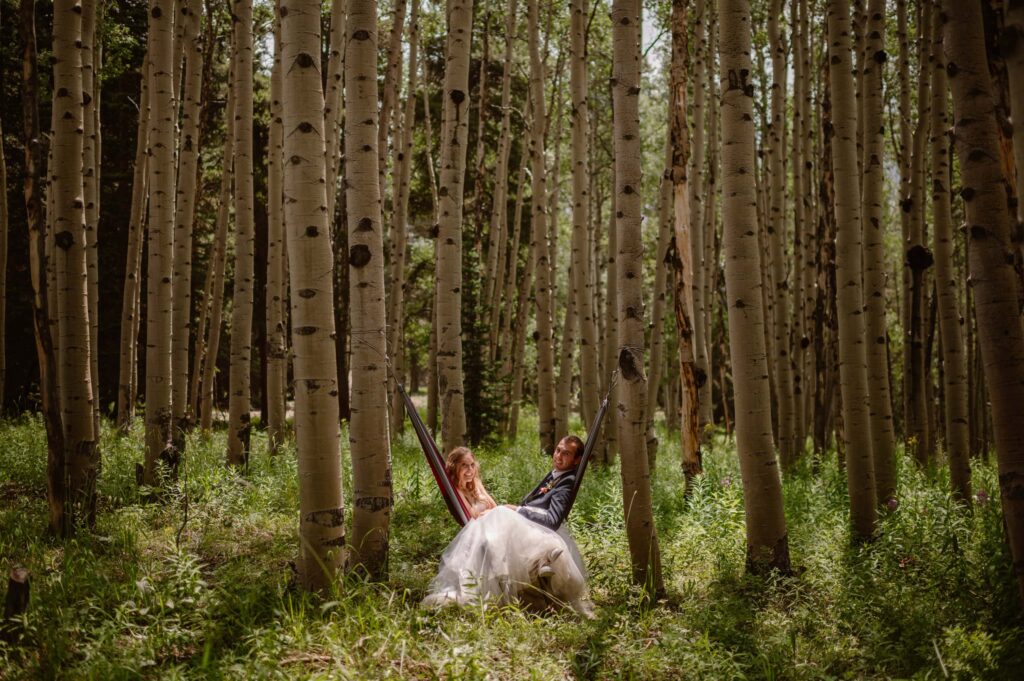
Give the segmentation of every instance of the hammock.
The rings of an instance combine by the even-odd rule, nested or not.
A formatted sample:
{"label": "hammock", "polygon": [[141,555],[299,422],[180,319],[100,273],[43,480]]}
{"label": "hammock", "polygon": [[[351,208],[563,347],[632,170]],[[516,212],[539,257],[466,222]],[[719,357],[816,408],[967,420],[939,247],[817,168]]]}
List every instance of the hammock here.
{"label": "hammock", "polygon": [[[454,488],[445,471],[444,460],[436,444],[422,420],[411,399],[400,382],[396,381],[396,385],[403,399],[405,407],[426,459],[448,509],[452,516],[460,526],[464,526],[472,517],[463,498]],[[562,516],[559,520],[559,525],[566,519],[576,499],[589,460],[596,442],[608,405],[608,395],[602,401],[588,434],[580,461],[577,466],[574,482],[570,494],[569,501]]]}

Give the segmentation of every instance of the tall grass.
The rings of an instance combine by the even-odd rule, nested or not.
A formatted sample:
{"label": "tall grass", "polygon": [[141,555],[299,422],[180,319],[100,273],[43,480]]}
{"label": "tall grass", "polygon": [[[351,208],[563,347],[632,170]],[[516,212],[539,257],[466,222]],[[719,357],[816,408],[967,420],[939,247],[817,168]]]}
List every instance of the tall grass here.
{"label": "tall grass", "polygon": [[[1017,678],[1024,667],[1024,625],[1003,537],[995,470],[976,462],[974,484],[989,498],[968,512],[951,501],[944,472],[927,476],[901,457],[899,506],[884,516],[877,542],[851,548],[847,526],[845,475],[831,459],[812,472],[809,461],[785,481],[786,512],[797,575],[762,579],[746,576],[742,490],[733,444],[718,434],[705,457],[706,472],[685,501],[676,442],[663,432],[653,493],[669,596],[651,605],[630,582],[618,469],[591,469],[569,522],[587,563],[598,619],[586,622],[564,612],[537,617],[513,606],[425,611],[418,606],[445,546],[456,533],[411,434],[406,433],[393,450],[395,495],[389,581],[375,585],[348,576],[329,596],[315,597],[296,590],[294,576],[298,498],[294,450],[269,459],[263,435],[256,433],[250,469],[245,476],[224,468],[225,434],[190,435],[184,474],[157,503],[145,503],[134,481],[134,464],[142,457],[141,423],[126,438],[104,431],[100,510],[95,531],[65,542],[46,537],[44,429],[35,416],[0,423],[0,569],[22,564],[32,572],[32,598],[23,639],[13,647],[0,643],[0,678],[395,678],[524,679],[689,678]],[[535,445],[535,423],[526,418],[517,442],[478,451],[486,483],[497,500],[517,502],[548,467]]]}

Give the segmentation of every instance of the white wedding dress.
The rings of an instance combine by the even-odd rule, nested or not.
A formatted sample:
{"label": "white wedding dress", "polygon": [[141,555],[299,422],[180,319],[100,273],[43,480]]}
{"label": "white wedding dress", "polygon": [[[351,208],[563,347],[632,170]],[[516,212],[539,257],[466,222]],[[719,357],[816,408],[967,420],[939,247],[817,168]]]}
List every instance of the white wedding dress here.
{"label": "white wedding dress", "polygon": [[510,509],[500,506],[466,524],[442,554],[438,573],[422,603],[428,607],[440,607],[448,603],[463,604],[486,602],[507,603],[518,598],[530,604],[544,599],[568,606],[587,617],[592,616],[592,606],[587,598],[586,572],[577,546],[563,525],[557,532],[532,521]]}

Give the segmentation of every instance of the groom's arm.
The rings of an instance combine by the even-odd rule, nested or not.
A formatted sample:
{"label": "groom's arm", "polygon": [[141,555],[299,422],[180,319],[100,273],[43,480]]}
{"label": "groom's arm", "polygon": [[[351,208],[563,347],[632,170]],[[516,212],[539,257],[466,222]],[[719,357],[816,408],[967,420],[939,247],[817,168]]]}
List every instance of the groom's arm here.
{"label": "groom's arm", "polygon": [[529,519],[556,531],[561,523],[564,511],[568,503],[572,487],[572,484],[563,484],[552,489],[544,498],[546,502],[546,508],[526,505],[518,507],[517,512]]}

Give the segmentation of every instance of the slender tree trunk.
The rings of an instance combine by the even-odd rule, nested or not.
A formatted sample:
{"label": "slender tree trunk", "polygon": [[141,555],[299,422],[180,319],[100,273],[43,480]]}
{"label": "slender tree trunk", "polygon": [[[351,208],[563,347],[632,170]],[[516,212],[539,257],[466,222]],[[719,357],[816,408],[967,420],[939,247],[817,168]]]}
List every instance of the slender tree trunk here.
{"label": "slender tree trunk", "polygon": [[829,0],[828,11],[830,82],[834,125],[833,156],[835,180],[837,279],[842,284],[836,295],[839,327],[839,365],[846,444],[846,463],[852,526],[855,539],[868,541],[874,534],[877,514],[868,404],[867,368],[862,285],[862,235],[859,174],[856,154],[857,114],[851,65],[850,18],[846,0]]}
{"label": "slender tree trunk", "polygon": [[93,410],[94,397],[91,370],[91,352],[87,271],[86,214],[82,199],[84,167],[82,130],[84,125],[82,50],[82,10],[73,0],[58,0],[54,6],[53,54],[54,60],[54,98],[53,163],[50,168],[54,212],[52,218],[58,279],[58,312],[62,366],[60,370],[66,465],[68,478],[69,523],[86,522],[92,526],[95,514],[95,487],[99,464]]}
{"label": "slender tree trunk", "polygon": [[[655,431],[655,416],[663,371],[664,315],[668,288],[667,284],[669,263],[675,260],[675,243],[673,239],[674,213],[671,174],[672,151],[671,128],[666,135],[666,163],[659,187],[658,237],[655,254],[655,266],[654,289],[652,293],[652,315],[650,327],[650,348],[645,423],[649,468],[653,471],[656,467],[656,457],[660,442]],[[672,121],[673,112],[669,111],[669,120]]]}
{"label": "slender tree trunk", "polygon": [[234,139],[236,100],[235,90],[231,85],[234,81],[234,66],[230,64],[225,113],[225,135],[222,151],[222,167],[214,246],[212,259],[212,273],[209,278],[208,297],[210,308],[206,351],[202,368],[200,419],[201,430],[209,432],[212,425],[212,415],[215,399],[215,375],[220,343],[223,307],[225,270],[227,259],[227,239],[229,226],[234,164],[232,154]]}
{"label": "slender tree trunk", "polygon": [[99,388],[99,264],[98,241],[99,215],[99,172],[98,81],[96,75],[96,48],[98,12],[98,0],[81,0],[82,34],[80,49],[82,64],[83,120],[83,194],[85,206],[85,238],[90,346],[90,375],[94,396],[92,407],[95,436],[98,442],[100,431]]}
{"label": "slender tree trunk", "polygon": [[[499,336],[498,358],[502,361],[501,381],[507,381],[511,373],[512,362],[515,358],[511,357],[513,341],[513,320],[517,312],[518,295],[512,295],[520,290],[521,286],[517,284],[522,223],[522,216],[526,186],[525,175],[529,161],[529,155],[523,152],[517,178],[517,188],[513,214],[512,233],[507,254],[507,270],[504,287],[506,298],[501,320],[501,330]],[[532,282],[532,269],[530,269]]]}
{"label": "slender tree trunk", "polygon": [[[508,438],[514,440],[517,436],[519,404],[522,393],[523,376],[525,365],[524,351],[529,308],[529,296],[532,288],[537,259],[534,251],[539,247],[535,239],[531,239],[530,246],[527,250],[527,256],[523,276],[519,283],[517,299],[515,323],[511,334],[513,338],[512,344],[503,365],[502,375],[510,377],[509,402],[507,406],[508,420],[506,431]],[[515,269],[517,263],[513,262],[511,268]]]}
{"label": "slender tree trunk", "polygon": [[644,373],[643,252],[641,236],[642,211],[639,100],[640,89],[639,0],[614,0],[612,7],[613,73],[612,77],[615,181],[614,187],[617,198],[615,225],[618,235],[617,272],[619,329],[617,366],[620,382],[615,411],[618,421],[624,508],[634,581],[652,593],[661,593],[664,588],[651,499],[650,473],[646,453],[644,420],[647,378]]}
{"label": "slender tree trunk", "polygon": [[50,533],[63,537],[71,533],[73,525],[68,518],[65,443],[57,381],[57,360],[49,320],[52,315],[49,305],[48,277],[46,272],[45,249],[47,228],[44,207],[43,155],[44,148],[39,111],[39,81],[35,23],[35,0],[21,0],[19,7],[19,29],[22,46],[21,98],[22,106],[22,139],[24,154],[24,170],[23,191],[28,229],[30,275],[33,288],[33,322],[39,368],[43,412],[47,438],[47,496]]}
{"label": "slender tree trunk", "polygon": [[[413,153],[413,133],[415,126],[416,95],[418,66],[419,0],[411,0],[408,43],[409,55],[407,91],[400,126],[399,141],[394,145],[393,160],[394,176],[391,269],[391,286],[392,294],[389,321],[389,348],[395,374],[404,380],[405,366],[404,328],[405,312],[405,253],[407,246],[407,230],[410,183]],[[404,408],[400,394],[395,389],[391,399],[391,435],[402,431],[405,422]]]}
{"label": "slender tree trunk", "polygon": [[147,307],[146,397],[146,455],[143,476],[144,484],[154,486],[160,483],[159,462],[167,465],[173,475],[177,464],[171,443],[172,413],[171,409],[172,301],[173,234],[175,219],[174,142],[176,98],[173,86],[174,60],[173,8],[170,0],[150,0],[149,37],[150,116],[148,138],[148,161],[149,215],[147,233]]}
{"label": "slender tree trunk", "polygon": [[548,245],[547,182],[546,173],[545,134],[547,119],[544,91],[544,72],[540,54],[537,0],[528,0],[528,29],[530,60],[530,84],[532,115],[530,151],[531,163],[531,231],[533,248],[535,283],[538,407],[538,424],[541,450],[552,454],[556,443],[554,391],[554,352],[552,338],[552,290],[550,256]]}
{"label": "slender tree trunk", "polygon": [[688,49],[686,8],[681,2],[674,2],[671,15],[672,47],[669,106],[670,162],[667,179],[671,182],[673,237],[672,255],[675,322],[678,339],[678,357],[681,387],[681,462],[685,477],[687,493],[691,489],[694,478],[702,472],[700,437],[698,385],[694,333],[694,271],[691,260],[693,252],[691,237],[696,223],[689,203],[690,195],[688,174],[690,146],[687,125],[687,55]]}
{"label": "slender tree trunk", "polygon": [[[6,329],[6,312],[7,290],[6,284],[8,244],[9,214],[7,196],[7,172],[6,159],[0,143],[0,199],[0,330]],[[3,410],[6,381],[6,333],[0,333],[0,414]],[[3,140],[2,126],[0,126],[0,140]]]}
{"label": "slender tree trunk", "polygon": [[468,135],[469,99],[468,84],[473,6],[466,0],[447,0],[449,24],[446,45],[446,63],[443,88],[443,117],[442,122],[439,200],[438,251],[436,262],[438,343],[438,374],[441,415],[442,447],[446,452],[465,442],[466,426],[462,366],[461,310],[462,262],[462,226],[466,153]]}
{"label": "slender tree trunk", "polygon": [[286,312],[285,308],[287,279],[283,192],[283,107],[282,103],[283,75],[281,45],[282,41],[280,16],[276,15],[274,22],[274,60],[271,73],[267,171],[268,181],[268,251],[266,281],[266,325],[268,332],[267,388],[268,418],[267,430],[269,454],[278,454],[287,436],[286,415],[286,394],[288,357]]}
{"label": "slender tree trunk", "polygon": [[[704,249],[701,272],[703,279],[702,286],[705,292],[704,313],[704,344],[707,349],[707,374],[704,386],[699,394],[699,411],[701,423],[714,425],[714,413],[712,377],[714,375],[713,356],[713,309],[718,276],[717,252],[719,147],[720,129],[720,93],[716,78],[711,76],[715,67],[715,58],[718,52],[717,0],[709,0],[708,27],[709,46],[707,51],[709,66],[707,82],[709,104],[706,117],[708,130],[707,159],[707,168],[704,186],[705,196]],[[710,438],[711,430],[705,431]]]}
{"label": "slender tree trunk", "polygon": [[[436,285],[431,299],[430,314],[430,332],[428,356],[427,423],[434,438],[438,431],[439,390],[437,352],[438,346],[437,330],[438,326],[437,307],[437,291]],[[422,96],[423,101],[425,132],[425,148],[424,153],[427,169],[432,202],[432,220],[433,231],[435,235],[439,224],[439,200],[433,153],[433,130],[430,112],[429,89],[427,85],[429,81],[428,60],[423,59],[423,78],[424,84]],[[433,254],[436,261],[438,249],[437,236],[433,240]]]}
{"label": "slender tree trunk", "polygon": [[704,270],[706,218],[708,198],[705,194],[705,149],[707,66],[708,47],[706,21],[707,9],[705,0],[696,0],[690,21],[696,43],[693,52],[693,98],[692,103],[693,133],[691,139],[691,148],[689,176],[689,203],[692,217],[691,242],[691,267],[693,274],[693,338],[696,380],[698,391],[698,431],[703,438],[704,427],[709,423],[709,411],[704,403],[710,402],[709,359],[709,349],[706,340],[706,291]]}
{"label": "slender tree trunk", "polygon": [[947,65],[943,49],[942,13],[936,12],[933,19],[931,53],[932,85],[930,138],[932,169],[931,200],[934,226],[935,279],[943,362],[945,445],[949,461],[952,490],[960,501],[971,504],[971,482],[969,442],[967,362],[958,300],[959,278],[954,263],[954,243],[951,203],[950,141],[947,135],[949,129]]}
{"label": "slender tree trunk", "polygon": [[[406,7],[406,0],[394,0],[392,4],[392,18],[386,58],[386,67],[380,101],[379,116],[379,124],[377,134],[379,193],[382,205],[387,194],[387,174],[388,142],[392,116],[395,111],[398,98],[398,90],[402,69],[402,47],[401,43],[402,29],[405,23]],[[392,141],[396,146],[400,143]],[[393,194],[392,201],[396,200]]]}
{"label": "slender tree trunk", "polygon": [[320,38],[320,0],[292,0],[281,16],[283,88],[282,103],[284,138],[284,192],[287,199],[284,204],[291,300],[300,517],[299,527],[300,543],[299,580],[307,590],[327,591],[341,563],[344,540],[344,512],[341,483],[338,383],[334,339],[332,250],[330,246],[324,138],[324,98],[319,68]]}
{"label": "slender tree trunk", "polygon": [[928,77],[926,64],[933,2],[924,2],[920,16],[918,61],[921,65],[917,91],[918,122],[913,135],[909,195],[905,200],[904,210],[910,210],[909,229],[905,246],[906,265],[909,270],[910,290],[909,317],[910,349],[910,382],[906,387],[910,394],[910,410],[908,414],[908,432],[914,443],[914,453],[919,464],[926,465],[931,462],[933,453],[927,410],[927,385],[924,327],[926,292],[925,272],[933,264],[933,254],[926,248],[924,238],[925,224],[924,195],[926,142],[928,121]]}
{"label": "slender tree trunk", "polygon": [[1020,324],[1014,268],[1005,255],[1010,251],[1010,218],[1007,206],[1007,189],[1001,167],[991,82],[987,70],[981,9],[980,5],[943,0],[941,22],[944,32],[944,47],[954,104],[954,137],[961,170],[962,196],[965,200],[971,286],[976,304],[975,313],[995,436],[1003,516],[1021,596],[1024,600],[1024,433],[1018,409],[1024,401],[1024,326]]}
{"label": "slender tree trunk", "polygon": [[346,23],[347,17],[346,0],[331,0],[329,41],[328,52],[328,70],[325,97],[325,148],[326,158],[327,214],[329,222],[333,228],[337,207],[339,166],[341,162],[341,142],[340,133],[344,113],[343,94],[344,79]]}
{"label": "slender tree trunk", "polygon": [[796,458],[796,408],[794,397],[789,337],[790,303],[790,289],[785,270],[783,243],[785,228],[785,194],[784,143],[786,119],[786,93],[784,84],[786,68],[784,40],[780,33],[779,22],[783,14],[783,0],[773,0],[768,15],[768,33],[771,50],[772,72],[771,99],[771,123],[768,136],[769,146],[770,194],[767,231],[772,267],[771,271],[775,293],[774,297],[775,313],[773,342],[775,355],[775,380],[778,408],[778,436],[781,462],[784,470],[788,470],[794,463]]}
{"label": "slender tree trunk", "polygon": [[234,167],[235,250],[230,353],[228,439],[227,461],[229,465],[247,467],[250,449],[251,426],[250,422],[251,396],[250,374],[251,370],[255,235],[252,145],[253,98],[252,77],[253,59],[252,0],[233,0],[232,15],[235,37],[233,57],[235,61],[234,84],[236,95],[233,155]]}
{"label": "slender tree trunk", "polygon": [[862,207],[864,242],[864,273],[870,430],[877,503],[883,504],[896,495],[895,439],[889,384],[889,367],[885,302],[886,284],[884,210],[883,204],[884,176],[883,68],[885,61],[885,0],[869,0],[865,58],[864,63],[863,123],[864,141]]}
{"label": "slender tree trunk", "polygon": [[[743,481],[747,536],[747,567],[756,572],[774,568],[787,572],[791,568],[778,465],[773,448],[763,327],[764,321],[759,288],[761,267],[756,234],[756,191],[753,173],[755,169],[754,151],[753,84],[747,80],[751,72],[750,4],[745,0],[721,0],[720,5],[720,66],[722,94],[722,136],[731,142],[723,147],[723,195],[731,198],[723,203],[724,242],[727,264],[725,269],[730,335],[730,353],[736,390],[736,438]],[[723,377],[723,404],[727,404]]]}
{"label": "slender tree trunk", "polygon": [[197,183],[200,150],[199,125],[202,104],[201,95],[203,64],[203,51],[200,30],[202,7],[198,0],[186,0],[182,4],[180,17],[184,23],[185,59],[186,65],[183,124],[179,139],[176,214],[174,237],[173,292],[172,408],[173,414],[173,429],[172,436],[177,453],[183,451],[185,442],[184,436],[192,416],[188,410],[189,372],[189,357],[192,311],[191,283],[192,273],[192,235],[196,211]]}
{"label": "slender tree trunk", "polygon": [[352,412],[349,438],[353,464],[353,561],[376,579],[386,576],[388,537],[392,500],[388,414],[387,374],[383,359],[387,350],[384,290],[384,256],[377,162],[377,86],[376,77],[377,37],[376,4],[370,0],[350,0],[345,80],[347,84],[345,142],[348,230],[349,282],[352,348]]}
{"label": "slender tree trunk", "polygon": [[807,51],[805,27],[802,20],[806,10],[805,0],[793,0],[791,7],[794,82],[793,87],[793,125],[791,139],[791,164],[794,201],[792,248],[792,271],[790,295],[792,325],[784,341],[790,356],[794,412],[793,421],[793,437],[796,457],[803,452],[806,440],[808,415],[804,408],[805,354],[800,342],[805,335],[805,289],[810,288],[808,281],[815,279],[815,271],[806,265],[803,239],[807,229],[810,198],[808,194],[809,181],[805,184],[805,176],[812,174],[805,167],[805,131],[804,122],[811,114],[804,101],[810,88],[809,80],[811,76]]}
{"label": "slender tree trunk", "polygon": [[[611,191],[605,271],[605,297],[604,332],[602,336],[603,360],[604,373],[601,378],[606,382],[604,387],[610,404],[618,404],[620,391],[617,385],[613,381],[613,372],[616,371],[620,320],[618,300],[620,290],[618,284],[618,233],[616,221],[618,193],[616,189],[616,169],[613,162],[611,170]],[[615,416],[604,427],[604,452],[599,461],[610,466],[619,451],[619,419]]]}
{"label": "slender tree trunk", "polygon": [[148,162],[147,153],[150,110],[149,99],[148,55],[143,65],[142,72],[136,150],[133,173],[132,198],[128,228],[126,272],[123,291],[120,338],[117,425],[121,432],[126,433],[134,416],[137,392],[135,373],[138,360],[137,334],[139,326],[138,311],[141,294],[141,275],[140,271],[148,190]]}
{"label": "slender tree trunk", "polygon": [[[511,101],[511,83],[514,64],[514,40],[516,32],[518,0],[509,0],[505,21],[505,44],[501,102],[502,114],[496,159],[495,179],[490,220],[488,256],[485,283],[484,300],[489,309],[490,349],[492,363],[498,356],[502,292],[509,241],[505,236],[508,232],[508,163],[512,144],[511,123],[512,106]],[[575,17],[576,8],[570,10]]]}

